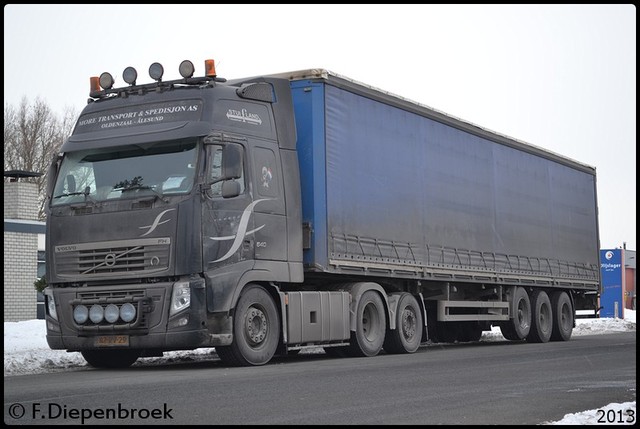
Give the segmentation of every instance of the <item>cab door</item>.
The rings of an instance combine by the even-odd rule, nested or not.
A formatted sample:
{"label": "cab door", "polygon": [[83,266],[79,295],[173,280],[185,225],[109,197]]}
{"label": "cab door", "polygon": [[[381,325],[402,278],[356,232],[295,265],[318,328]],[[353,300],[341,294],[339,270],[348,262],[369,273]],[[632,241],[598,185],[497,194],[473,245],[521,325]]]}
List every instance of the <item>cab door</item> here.
{"label": "cab door", "polygon": [[[247,159],[246,140],[239,138],[232,139],[225,135],[226,139],[221,139],[206,145],[207,164],[205,168],[205,182],[203,192],[203,206],[202,221],[203,239],[202,237],[204,271],[209,272],[223,266],[254,259],[255,242],[254,238],[255,222],[252,215],[253,203],[247,184],[247,176],[246,171]],[[225,178],[225,164],[231,161],[224,156],[228,156],[229,151],[225,151],[226,145],[234,145],[239,149],[240,153],[233,156],[240,158],[233,163],[240,162],[239,177]]]}

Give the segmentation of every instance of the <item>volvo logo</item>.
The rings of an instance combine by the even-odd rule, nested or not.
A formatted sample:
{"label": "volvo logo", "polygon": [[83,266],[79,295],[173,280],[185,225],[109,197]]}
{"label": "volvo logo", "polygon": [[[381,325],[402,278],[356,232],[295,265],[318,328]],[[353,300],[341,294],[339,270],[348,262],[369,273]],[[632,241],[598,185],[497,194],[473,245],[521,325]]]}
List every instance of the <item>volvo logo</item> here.
{"label": "volvo logo", "polygon": [[116,261],[116,256],[114,253],[110,253],[105,256],[105,260],[104,261],[105,265],[110,267],[115,265]]}

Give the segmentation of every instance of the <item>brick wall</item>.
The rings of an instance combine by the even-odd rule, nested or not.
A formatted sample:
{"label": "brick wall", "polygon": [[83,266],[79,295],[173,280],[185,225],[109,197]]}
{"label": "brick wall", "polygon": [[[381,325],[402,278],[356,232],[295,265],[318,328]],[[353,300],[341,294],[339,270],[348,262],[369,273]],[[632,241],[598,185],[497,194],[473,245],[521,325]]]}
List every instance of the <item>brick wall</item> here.
{"label": "brick wall", "polygon": [[37,303],[37,294],[33,284],[37,277],[37,257],[38,243],[37,234],[4,232],[4,321],[16,321],[36,319]]}
{"label": "brick wall", "polygon": [[[37,315],[37,294],[33,284],[37,277],[37,264],[38,238],[37,234],[29,233],[9,232],[4,230],[4,321],[18,321],[36,319]],[[16,220],[37,220],[37,188],[34,183],[24,182],[4,182],[4,218]]]}
{"label": "brick wall", "polygon": [[38,211],[37,200],[37,188],[36,184],[27,182],[4,182],[4,219],[37,220]]}

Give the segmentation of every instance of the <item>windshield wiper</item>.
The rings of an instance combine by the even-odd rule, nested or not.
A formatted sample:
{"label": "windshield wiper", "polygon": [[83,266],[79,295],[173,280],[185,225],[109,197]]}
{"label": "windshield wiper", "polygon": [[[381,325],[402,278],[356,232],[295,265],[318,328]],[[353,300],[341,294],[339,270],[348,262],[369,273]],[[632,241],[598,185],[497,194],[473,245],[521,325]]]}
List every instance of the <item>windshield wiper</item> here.
{"label": "windshield wiper", "polygon": [[85,192],[73,192],[69,193],[65,193],[57,195],[53,197],[54,199],[71,196],[79,195],[83,195],[87,196],[89,194],[85,194]]}
{"label": "windshield wiper", "polygon": [[89,201],[93,203],[94,205],[98,203],[97,202],[94,198],[90,196],[90,187],[87,186],[84,191],[80,191],[74,192],[64,193],[54,196],[53,199],[56,199],[64,197],[75,196],[80,195],[84,195],[85,199],[85,201]]}

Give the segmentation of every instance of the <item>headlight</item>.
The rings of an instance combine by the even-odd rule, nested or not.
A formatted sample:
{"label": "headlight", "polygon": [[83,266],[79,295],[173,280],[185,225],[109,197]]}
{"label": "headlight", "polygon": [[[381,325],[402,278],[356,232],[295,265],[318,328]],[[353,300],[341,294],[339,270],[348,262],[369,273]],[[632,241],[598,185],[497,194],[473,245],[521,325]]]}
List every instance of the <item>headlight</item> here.
{"label": "headlight", "polygon": [[104,315],[104,311],[103,307],[97,304],[94,304],[90,309],[89,313],[89,317],[92,322],[96,324],[98,324],[103,321]]}
{"label": "headlight", "polygon": [[51,317],[57,320],[57,314],[55,302],[53,294],[50,290],[46,289],[45,288],[44,293],[48,312]]}
{"label": "headlight", "polygon": [[112,304],[110,304],[105,308],[104,315],[106,321],[110,323],[114,323],[118,320],[119,316],[119,309],[116,305]]}
{"label": "headlight", "polygon": [[77,324],[83,324],[87,321],[89,316],[89,312],[88,308],[84,305],[79,305],[74,308],[73,312],[73,316],[74,320]]}
{"label": "headlight", "polygon": [[128,323],[134,320],[136,316],[136,309],[134,305],[130,303],[124,303],[120,309],[120,316],[123,321],[127,323]]}
{"label": "headlight", "polygon": [[170,316],[190,306],[190,287],[189,282],[176,282],[173,287],[171,303],[170,312]]}

